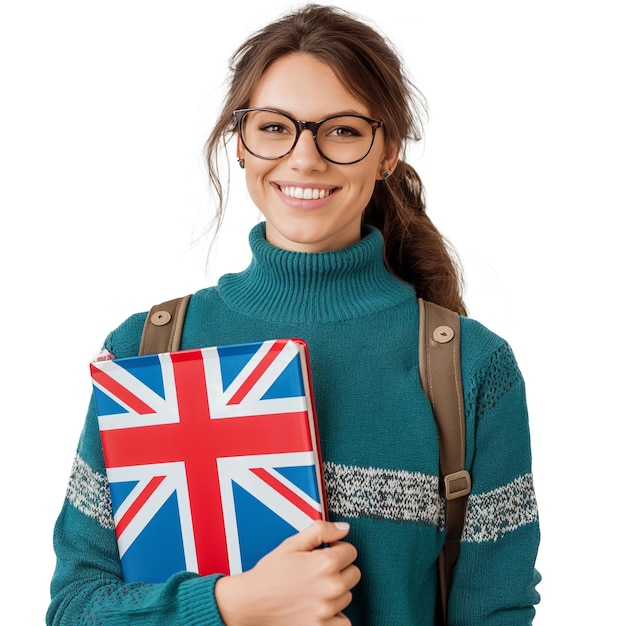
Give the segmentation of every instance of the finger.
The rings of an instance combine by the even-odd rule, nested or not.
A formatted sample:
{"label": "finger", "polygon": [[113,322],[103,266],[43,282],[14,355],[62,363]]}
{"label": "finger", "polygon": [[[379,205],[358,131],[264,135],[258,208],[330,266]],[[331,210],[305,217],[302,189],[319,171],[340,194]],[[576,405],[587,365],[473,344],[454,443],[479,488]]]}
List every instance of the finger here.
{"label": "finger", "polygon": [[302,531],[285,540],[277,549],[292,551],[311,551],[325,544],[336,542],[345,537],[349,530],[349,524],[342,522],[333,523],[324,521],[317,521]]}
{"label": "finger", "polygon": [[325,563],[325,567],[330,571],[335,572],[340,572],[354,562],[357,557],[357,550],[353,545],[347,542],[341,541],[332,544],[322,550],[316,552],[315,557],[320,564]]}
{"label": "finger", "polygon": [[339,573],[347,589],[352,589],[360,582],[361,578],[361,572],[359,568],[355,565],[350,565],[344,569]]}
{"label": "finger", "polygon": [[339,612],[329,620],[324,622],[325,626],[349,626],[351,623],[349,619],[341,612]]}

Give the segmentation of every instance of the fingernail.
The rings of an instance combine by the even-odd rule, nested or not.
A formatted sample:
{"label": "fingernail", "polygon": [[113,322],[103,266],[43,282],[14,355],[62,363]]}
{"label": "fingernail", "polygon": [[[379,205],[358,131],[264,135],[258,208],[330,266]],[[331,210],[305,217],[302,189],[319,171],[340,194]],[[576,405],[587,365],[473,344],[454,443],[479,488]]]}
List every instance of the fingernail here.
{"label": "fingernail", "polygon": [[349,530],[350,526],[350,524],[346,522],[334,522],[335,527],[340,530]]}

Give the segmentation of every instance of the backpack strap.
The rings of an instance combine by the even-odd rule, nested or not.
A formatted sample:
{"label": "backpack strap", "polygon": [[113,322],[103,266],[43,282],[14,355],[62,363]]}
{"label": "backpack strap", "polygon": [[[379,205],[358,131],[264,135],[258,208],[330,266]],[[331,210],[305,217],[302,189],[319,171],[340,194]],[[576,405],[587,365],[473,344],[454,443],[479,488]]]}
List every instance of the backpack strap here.
{"label": "backpack strap", "polygon": [[179,351],[186,311],[191,295],[187,295],[153,306],[148,314],[145,322],[139,351],[139,355]]}
{"label": "backpack strap", "polygon": [[443,480],[442,489],[446,502],[446,540],[439,559],[440,596],[443,625],[447,619],[447,602],[452,581],[453,570],[458,558],[468,496],[471,489],[471,478],[465,467],[465,418],[460,356],[460,321],[457,313],[419,298],[420,319],[419,346],[420,376],[424,390],[431,403],[438,429],[440,460],[440,472]]}

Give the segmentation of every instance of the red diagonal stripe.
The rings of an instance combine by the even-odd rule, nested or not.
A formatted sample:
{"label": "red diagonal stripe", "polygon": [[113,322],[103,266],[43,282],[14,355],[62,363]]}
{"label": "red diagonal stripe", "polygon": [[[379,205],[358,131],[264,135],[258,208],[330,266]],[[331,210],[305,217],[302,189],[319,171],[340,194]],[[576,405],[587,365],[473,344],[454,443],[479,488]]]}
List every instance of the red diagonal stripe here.
{"label": "red diagonal stripe", "polygon": [[228,402],[227,405],[235,405],[241,403],[244,398],[267,370],[282,350],[284,346],[284,342],[280,342],[276,341],[272,346],[267,354],[262,359],[237,391]]}
{"label": "red diagonal stripe", "polygon": [[165,476],[154,476],[149,482],[132,504],[116,525],[116,535],[119,538],[125,529],[141,508],[155,491],[165,478]]}
{"label": "red diagonal stripe", "polygon": [[313,520],[322,519],[322,514],[303,499],[287,487],[264,468],[252,468],[249,470],[279,493],[291,503],[302,511]]}
{"label": "red diagonal stripe", "polygon": [[142,415],[155,413],[157,412],[125,387],[113,379],[112,377],[95,367],[92,367],[92,375],[95,380],[115,398],[120,400],[128,406],[132,410],[138,414]]}

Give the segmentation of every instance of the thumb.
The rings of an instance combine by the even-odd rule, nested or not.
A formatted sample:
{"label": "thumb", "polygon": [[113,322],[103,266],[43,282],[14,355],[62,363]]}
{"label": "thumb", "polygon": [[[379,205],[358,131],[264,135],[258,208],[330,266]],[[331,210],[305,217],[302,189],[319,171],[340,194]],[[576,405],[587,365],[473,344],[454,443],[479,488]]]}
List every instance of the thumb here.
{"label": "thumb", "polygon": [[320,547],[325,544],[335,542],[344,538],[348,533],[350,526],[347,522],[330,522],[318,520],[300,532],[284,541],[279,548],[285,549],[291,552],[300,551],[310,551]]}

